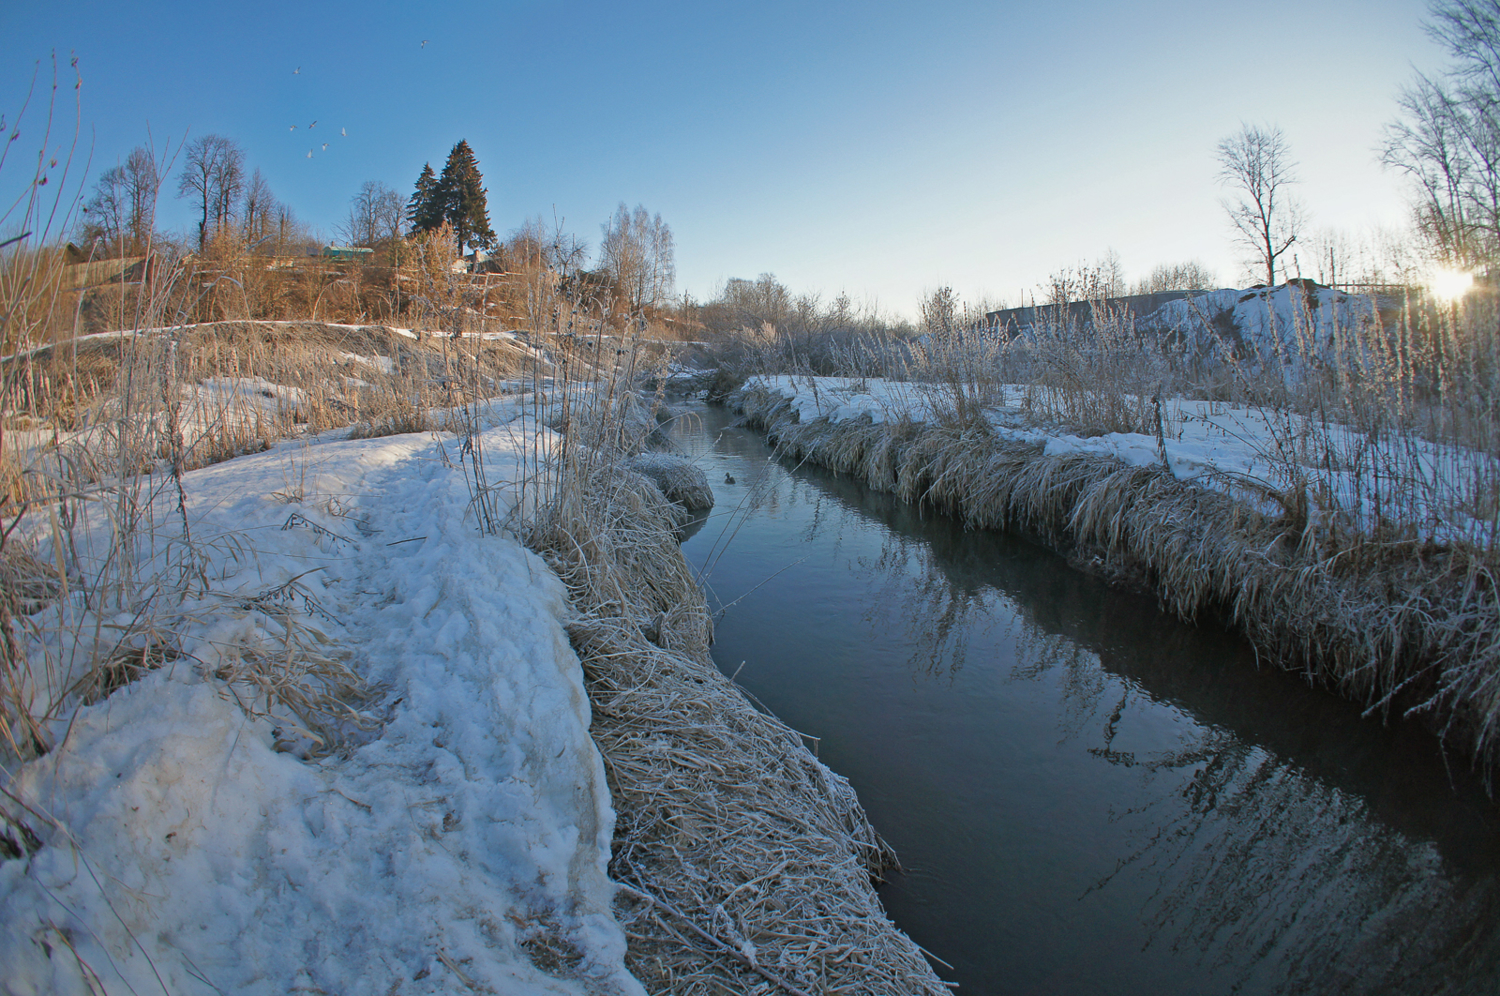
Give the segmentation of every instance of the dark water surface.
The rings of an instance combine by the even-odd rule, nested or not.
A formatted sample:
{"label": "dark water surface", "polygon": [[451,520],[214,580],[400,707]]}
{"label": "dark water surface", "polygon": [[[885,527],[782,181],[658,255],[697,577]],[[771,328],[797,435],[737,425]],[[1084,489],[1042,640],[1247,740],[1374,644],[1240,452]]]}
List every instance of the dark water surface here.
{"label": "dark water surface", "polygon": [[700,458],[719,499],[713,514],[683,545],[690,563],[705,567],[711,605],[730,604],[718,622],[715,661],[787,723],[819,740],[822,760],[851,779],[878,830],[897,848],[907,870],[880,889],[889,913],[917,942],[954,966],[938,970],[964,994],[1500,993],[1500,813],[1458,761],[1450,773],[1433,739],[1411,724],[1386,724],[1280,670],[1260,669],[1247,646],[1223,633],[1187,627],[1162,614],[1152,598],[1114,590],[1071,569],[1059,557],[1017,538],[972,532],[837,475],[772,459],[761,437],[711,408],[677,432],[679,445]]}

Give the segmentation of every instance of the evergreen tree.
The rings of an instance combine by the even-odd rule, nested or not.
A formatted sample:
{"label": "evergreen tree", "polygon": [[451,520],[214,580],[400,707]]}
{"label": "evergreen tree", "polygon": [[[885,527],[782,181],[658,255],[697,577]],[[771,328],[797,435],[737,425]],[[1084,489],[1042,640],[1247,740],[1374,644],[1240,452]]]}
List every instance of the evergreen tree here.
{"label": "evergreen tree", "polygon": [[453,147],[437,185],[437,197],[443,205],[442,218],[447,220],[454,228],[459,254],[463,253],[465,248],[486,249],[494,245],[496,237],[489,224],[483,179],[472,151],[465,140],[461,140]]}
{"label": "evergreen tree", "polygon": [[409,200],[406,215],[409,228],[412,233],[422,233],[434,230],[442,223],[445,212],[444,199],[440,196],[439,183],[430,163],[426,163],[419,175],[414,193]]}

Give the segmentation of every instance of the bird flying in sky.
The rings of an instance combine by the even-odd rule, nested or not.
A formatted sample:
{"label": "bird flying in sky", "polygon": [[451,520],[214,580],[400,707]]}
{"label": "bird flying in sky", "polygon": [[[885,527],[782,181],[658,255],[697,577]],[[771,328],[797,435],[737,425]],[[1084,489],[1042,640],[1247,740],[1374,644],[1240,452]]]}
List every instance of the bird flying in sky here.
{"label": "bird flying in sky", "polygon": [[318,122],[315,119],[308,127],[310,128],[308,129],[314,128]]}
{"label": "bird flying in sky", "polygon": [[425,47],[428,42],[428,40],[423,40],[422,39],[420,47],[422,48],[426,48]]}
{"label": "bird flying in sky", "polygon": [[310,149],[307,153],[307,158],[313,158],[313,151],[314,150]]}
{"label": "bird flying in sky", "polygon": [[295,68],[293,72],[294,76],[296,74],[300,74],[300,66],[296,68]]}
{"label": "bird flying in sky", "polygon": [[322,148],[325,152],[327,148],[329,143],[323,143]]}
{"label": "bird flying in sky", "polygon": [[289,126],[289,131],[295,131],[297,126],[295,125],[291,125],[293,126]]}
{"label": "bird flying in sky", "polygon": [[347,133],[346,129],[341,127],[341,136],[347,137]]}

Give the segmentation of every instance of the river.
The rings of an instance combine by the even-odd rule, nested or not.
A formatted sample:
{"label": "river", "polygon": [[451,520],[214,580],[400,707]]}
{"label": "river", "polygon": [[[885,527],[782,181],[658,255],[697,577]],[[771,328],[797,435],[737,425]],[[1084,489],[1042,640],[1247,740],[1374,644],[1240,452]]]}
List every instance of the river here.
{"label": "river", "polygon": [[896,847],[905,868],[879,890],[893,921],[947,965],[937,969],[964,994],[1500,993],[1500,813],[1459,758],[1445,760],[1436,740],[1412,722],[1387,721],[1257,660],[1248,645],[1216,628],[1187,626],[1162,613],[1151,596],[1111,588],[1021,537],[975,532],[838,475],[776,459],[761,436],[710,407],[675,423],[674,439],[708,473],[718,504],[682,544],[689,563],[701,570],[717,620],[714,660],[771,711],[815,741],[821,760],[851,780],[877,829]]}

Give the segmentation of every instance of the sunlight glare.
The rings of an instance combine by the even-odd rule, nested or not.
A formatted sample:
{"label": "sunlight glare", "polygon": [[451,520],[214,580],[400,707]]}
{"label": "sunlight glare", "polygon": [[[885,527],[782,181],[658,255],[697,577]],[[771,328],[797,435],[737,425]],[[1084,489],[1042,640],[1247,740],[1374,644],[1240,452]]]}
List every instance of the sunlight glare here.
{"label": "sunlight glare", "polygon": [[1431,289],[1436,296],[1445,300],[1454,301],[1461,297],[1470,290],[1473,284],[1473,277],[1471,273],[1448,269],[1443,269],[1435,272],[1431,279]]}

